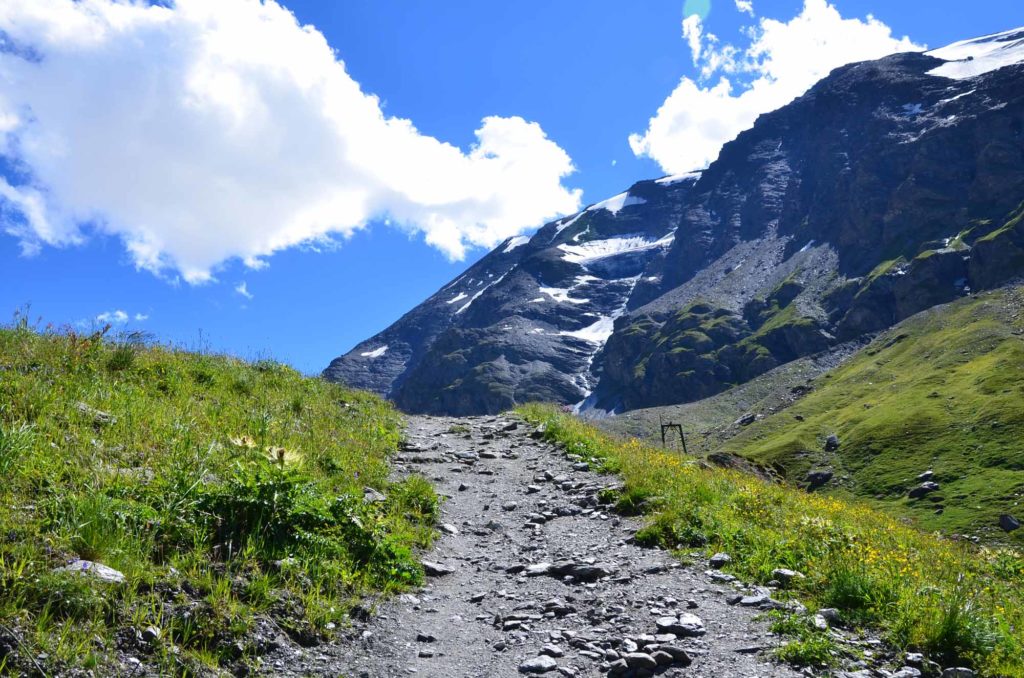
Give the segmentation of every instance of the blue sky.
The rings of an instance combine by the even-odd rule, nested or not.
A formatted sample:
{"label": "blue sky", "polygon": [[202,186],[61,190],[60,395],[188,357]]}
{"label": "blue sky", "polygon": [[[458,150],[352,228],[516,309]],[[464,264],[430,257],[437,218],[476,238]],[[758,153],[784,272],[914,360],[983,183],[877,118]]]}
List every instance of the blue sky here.
{"label": "blue sky", "polygon": [[[140,15],[135,35],[102,34],[109,45],[85,56],[65,47],[81,33],[95,33],[68,0],[39,0],[48,13],[0,9],[5,48],[0,54],[0,206],[0,313],[26,305],[46,322],[90,326],[104,313],[128,317],[118,328],[147,330],[163,340],[251,357],[270,355],[311,373],[399,317],[487,251],[483,245],[621,191],[634,181],[697,167],[771,100],[740,99],[746,85],[762,77],[780,81],[773,97],[784,100],[815,76],[801,62],[840,63],[871,48],[892,51],[906,41],[935,48],[960,39],[1024,25],[1024,8],[1017,0],[952,1],[807,0],[753,0],[748,13],[734,0],[490,3],[369,0],[284,2],[300,24],[314,26],[346,67],[343,77],[299,28],[275,13],[276,31],[257,36],[241,29],[204,54],[204,69],[188,71],[190,95],[183,104],[174,83],[183,56],[152,35],[195,37],[222,18],[236,27],[254,2],[230,0],[235,16],[215,17],[174,5],[154,23]],[[835,37],[828,54],[791,49],[819,33]],[[759,36],[771,62],[753,65],[745,51]],[[307,72],[337,82],[312,98]],[[410,120],[408,127],[382,128],[379,117]],[[215,114],[179,120],[203,105],[216,106]],[[379,97],[379,105],[346,87],[352,84]],[[711,91],[725,76],[732,95]],[[209,66],[231,61],[230,77]],[[274,62],[277,37],[287,69]],[[39,57],[39,64],[20,58],[27,50]],[[245,146],[221,142],[234,134]]]}

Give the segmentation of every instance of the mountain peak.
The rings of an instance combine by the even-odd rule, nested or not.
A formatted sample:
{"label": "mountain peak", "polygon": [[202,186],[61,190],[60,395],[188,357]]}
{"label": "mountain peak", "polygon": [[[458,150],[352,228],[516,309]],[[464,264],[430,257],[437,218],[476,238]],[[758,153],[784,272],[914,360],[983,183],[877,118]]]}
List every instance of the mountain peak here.
{"label": "mountain peak", "polygon": [[1024,28],[961,42],[926,54],[904,53],[835,70],[807,95],[765,116],[723,148],[719,158],[703,171],[636,182],[624,192],[545,225],[531,237],[510,238],[399,321],[330,364],[325,377],[386,394],[406,411],[439,414],[491,414],[531,400],[558,402],[595,414],[694,401],[723,391],[801,357],[835,353],[911,315],[977,290],[995,287],[1024,272],[1024,224],[1012,214],[1024,197],[1024,153],[1019,140],[1024,104],[1024,69],[1007,67],[1024,60]]}

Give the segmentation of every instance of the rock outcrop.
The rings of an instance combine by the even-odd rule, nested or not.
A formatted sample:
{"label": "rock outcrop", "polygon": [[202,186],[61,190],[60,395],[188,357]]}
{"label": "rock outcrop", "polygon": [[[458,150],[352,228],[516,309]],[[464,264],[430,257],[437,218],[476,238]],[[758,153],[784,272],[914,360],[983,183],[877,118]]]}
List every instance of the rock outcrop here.
{"label": "rock outcrop", "polygon": [[[1024,65],[1005,58],[995,68],[984,59],[949,61],[951,50],[906,54],[840,67],[791,104],[759,118],[754,127],[724,146],[718,159],[703,172],[637,183],[623,194],[540,228],[535,235],[507,240],[468,271],[389,328],[331,363],[324,376],[387,395],[407,411],[456,414],[496,412],[527,400],[548,400],[596,410],[619,410],[692,401],[712,395],[787,362],[885,328],[910,315],[977,290],[996,287],[1024,273]],[[1024,36],[1024,30],[983,38],[977,44],[1012,51]],[[970,53],[972,42],[955,54]]]}

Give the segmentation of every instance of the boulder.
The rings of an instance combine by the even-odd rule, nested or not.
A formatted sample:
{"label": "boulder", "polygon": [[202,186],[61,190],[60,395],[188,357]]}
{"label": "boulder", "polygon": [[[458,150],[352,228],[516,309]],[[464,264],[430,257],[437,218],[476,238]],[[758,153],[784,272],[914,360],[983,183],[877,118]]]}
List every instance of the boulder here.
{"label": "boulder", "polygon": [[422,563],[426,576],[431,577],[437,577],[449,575],[454,572],[454,569],[442,564],[425,560]]}
{"label": "boulder", "polygon": [[746,413],[741,417],[734,422],[735,425],[742,426],[746,426],[751,424],[755,422],[757,417],[754,413]]}
{"label": "boulder", "polygon": [[829,469],[810,470],[805,477],[805,481],[807,482],[810,489],[815,489],[823,486],[826,484],[833,478],[834,474],[833,470]]}
{"label": "boulder", "polygon": [[1020,521],[1014,516],[1007,514],[1002,514],[999,518],[999,527],[1006,532],[1013,532],[1021,527]]}
{"label": "boulder", "polygon": [[805,579],[805,575],[797,571],[784,568],[777,568],[772,571],[771,576],[775,579],[781,582],[784,586],[788,586],[795,580]]}
{"label": "boulder", "polygon": [[926,481],[911,490],[907,495],[911,498],[920,498],[940,489],[940,485],[933,481]]}
{"label": "boulder", "polygon": [[681,637],[694,637],[704,635],[706,631],[703,621],[698,617],[690,613],[684,613],[676,617],[668,616],[659,618],[655,621],[660,633],[671,633]]}
{"label": "boulder", "polygon": [[94,408],[83,402],[76,403],[76,409],[85,416],[92,419],[94,426],[103,426],[115,424],[117,422],[117,418],[111,414]]}
{"label": "boulder", "polygon": [[542,655],[522,662],[518,667],[519,673],[530,674],[541,674],[556,670],[558,666],[556,661],[551,657],[546,655]]}
{"label": "boulder", "polygon": [[73,561],[65,566],[57,568],[55,571],[63,571],[92,577],[98,580],[108,583],[120,583],[124,582],[125,578],[124,574],[105,565],[91,561],[78,559]]}
{"label": "boulder", "polygon": [[649,654],[640,652],[626,653],[621,659],[624,659],[628,667],[634,669],[644,669],[653,670],[657,668],[658,664],[656,660]]}

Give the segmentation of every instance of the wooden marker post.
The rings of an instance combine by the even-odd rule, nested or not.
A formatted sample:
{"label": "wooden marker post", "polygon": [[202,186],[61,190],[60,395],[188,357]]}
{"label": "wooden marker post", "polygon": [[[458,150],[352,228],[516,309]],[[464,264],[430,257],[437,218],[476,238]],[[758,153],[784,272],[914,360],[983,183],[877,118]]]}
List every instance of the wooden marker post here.
{"label": "wooden marker post", "polygon": [[666,447],[668,432],[675,431],[678,433],[683,453],[688,455],[688,451],[686,446],[684,433],[681,424],[675,423],[666,423],[663,418],[659,416],[661,427],[661,437],[663,449]]}

